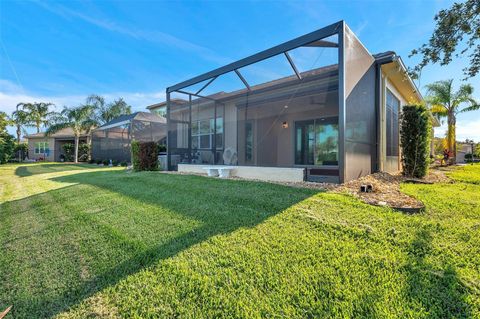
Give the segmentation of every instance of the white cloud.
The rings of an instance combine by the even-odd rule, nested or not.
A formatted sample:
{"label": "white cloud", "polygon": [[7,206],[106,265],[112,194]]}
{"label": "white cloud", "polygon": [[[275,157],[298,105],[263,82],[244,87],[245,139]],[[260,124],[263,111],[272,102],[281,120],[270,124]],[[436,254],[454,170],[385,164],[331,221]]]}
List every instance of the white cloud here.
{"label": "white cloud", "polygon": [[[477,142],[480,142],[480,118],[471,121],[465,120],[457,120],[456,129],[456,137],[457,141],[465,141],[468,137],[468,139],[472,139]],[[445,122],[441,127],[435,128],[435,137],[445,137],[446,132],[447,130],[447,126]]]}

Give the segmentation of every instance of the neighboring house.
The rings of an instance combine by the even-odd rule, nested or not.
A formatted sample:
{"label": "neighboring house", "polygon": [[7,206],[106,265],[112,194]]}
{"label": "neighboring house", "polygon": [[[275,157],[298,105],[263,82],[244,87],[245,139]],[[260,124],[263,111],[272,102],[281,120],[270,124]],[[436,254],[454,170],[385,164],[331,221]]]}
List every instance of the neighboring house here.
{"label": "neighboring house", "polygon": [[[345,182],[378,171],[396,172],[401,169],[400,157],[399,116],[403,105],[410,103],[421,103],[423,99],[407,71],[400,57],[391,51],[372,55],[357,38],[343,20],[334,24],[216,69],[167,88],[167,102],[149,106],[149,110],[167,107],[168,128],[168,169],[189,172],[203,172],[207,165],[228,165],[234,167],[233,174],[241,177],[283,181],[307,181]],[[260,63],[274,58],[283,61],[290,74],[268,82],[254,81],[246,74],[268,74]],[[210,93],[205,93],[214,85],[218,85],[228,75],[244,87],[232,90],[233,85],[226,84]],[[281,73],[285,68],[278,67],[273,73]]]}
{"label": "neighboring house", "polygon": [[465,163],[465,155],[468,154],[472,154],[472,148],[471,144],[464,143],[460,142],[457,142],[457,146],[456,163]]}
{"label": "neighboring house", "polygon": [[[67,143],[74,144],[75,140],[72,128],[66,128],[48,136],[47,136],[42,132],[40,133],[30,134],[25,137],[28,141],[28,155],[29,159],[52,161],[61,161],[62,156],[64,156],[63,145]],[[80,143],[87,143],[88,137],[87,133],[80,136]]]}
{"label": "neighboring house", "polygon": [[[166,104],[167,106],[167,102],[165,101],[163,102],[157,103],[146,107],[150,112],[166,118],[167,109]],[[187,101],[180,99],[171,99],[172,102],[176,102],[181,103],[187,102]]]}
{"label": "neighboring house", "polygon": [[153,113],[143,112],[136,112],[128,115],[123,115],[93,130],[92,135],[92,159],[97,160],[114,160],[120,162],[122,161],[131,162],[131,151],[130,147],[132,139],[143,142],[152,141],[161,144],[166,144],[167,128],[166,119]]}

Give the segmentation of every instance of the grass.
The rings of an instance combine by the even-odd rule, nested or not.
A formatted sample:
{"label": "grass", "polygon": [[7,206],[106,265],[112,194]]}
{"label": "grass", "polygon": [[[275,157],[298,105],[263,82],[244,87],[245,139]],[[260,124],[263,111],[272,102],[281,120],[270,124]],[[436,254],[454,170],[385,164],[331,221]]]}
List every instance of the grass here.
{"label": "grass", "polygon": [[271,184],[149,172],[128,174],[117,168],[94,168],[88,165],[33,164],[0,166],[0,299],[0,309],[13,303],[12,318],[52,317],[67,318],[99,317],[104,318],[323,318],[327,317],[432,318],[480,318],[480,165],[465,167],[450,173],[456,183],[431,185],[405,184],[401,189],[425,202],[427,211],[419,215],[407,215],[384,208],[368,206],[349,196]]}

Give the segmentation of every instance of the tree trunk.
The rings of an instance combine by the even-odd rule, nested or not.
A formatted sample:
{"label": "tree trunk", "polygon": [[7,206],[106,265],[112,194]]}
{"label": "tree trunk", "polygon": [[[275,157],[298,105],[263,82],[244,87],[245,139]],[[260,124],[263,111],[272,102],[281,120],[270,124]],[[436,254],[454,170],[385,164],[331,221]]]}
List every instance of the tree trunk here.
{"label": "tree trunk", "polygon": [[16,133],[17,137],[17,143],[20,143],[21,135],[21,126],[19,125],[17,125]]}
{"label": "tree trunk", "polygon": [[78,157],[79,141],[79,136],[77,135],[75,135],[75,152],[74,159],[75,163],[78,163]]}
{"label": "tree trunk", "polygon": [[40,133],[40,125],[38,122],[36,126],[37,130],[37,133]]}
{"label": "tree trunk", "polygon": [[448,117],[448,124],[447,137],[449,152],[451,152],[452,155],[453,153],[453,157],[456,161],[456,118],[454,113],[453,112],[449,112]]}

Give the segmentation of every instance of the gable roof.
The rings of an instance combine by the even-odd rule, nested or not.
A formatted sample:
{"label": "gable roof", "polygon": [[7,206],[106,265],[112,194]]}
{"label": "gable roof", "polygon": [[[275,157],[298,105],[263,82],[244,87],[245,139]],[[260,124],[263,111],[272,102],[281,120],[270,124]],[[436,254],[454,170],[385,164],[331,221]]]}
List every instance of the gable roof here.
{"label": "gable roof", "polygon": [[[25,138],[29,139],[30,138],[46,138],[44,137],[53,138],[74,138],[73,128],[64,128],[55,133],[48,136],[46,136],[45,132],[35,133],[26,135]],[[84,132],[82,132],[81,137],[84,137],[89,135]]]}

